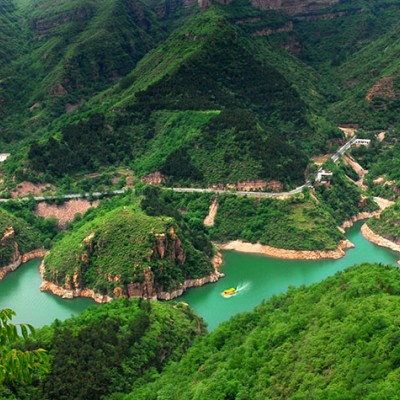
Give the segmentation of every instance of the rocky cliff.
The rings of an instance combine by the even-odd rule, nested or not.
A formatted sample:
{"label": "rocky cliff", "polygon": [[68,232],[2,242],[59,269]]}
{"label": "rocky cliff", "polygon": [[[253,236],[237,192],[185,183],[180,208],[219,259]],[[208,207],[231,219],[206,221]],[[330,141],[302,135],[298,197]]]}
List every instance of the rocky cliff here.
{"label": "rocky cliff", "polygon": [[211,260],[192,245],[191,238],[186,237],[173,219],[166,217],[150,217],[134,207],[120,207],[84,226],[76,232],[72,232],[55,245],[42,264],[41,271],[44,279],[41,289],[50,291],[65,298],[69,298],[81,296],[94,298],[97,302],[107,302],[116,297],[140,297],[152,299],[165,299],[175,297],[183,292],[187,287],[196,286],[217,280],[221,275],[212,266],[218,264],[218,259]]}
{"label": "rocky cliff", "polygon": [[265,10],[275,10],[283,12],[292,15],[302,14],[306,14],[324,9],[332,5],[336,4],[340,2],[339,0],[274,0],[251,0],[252,5],[260,9]]}

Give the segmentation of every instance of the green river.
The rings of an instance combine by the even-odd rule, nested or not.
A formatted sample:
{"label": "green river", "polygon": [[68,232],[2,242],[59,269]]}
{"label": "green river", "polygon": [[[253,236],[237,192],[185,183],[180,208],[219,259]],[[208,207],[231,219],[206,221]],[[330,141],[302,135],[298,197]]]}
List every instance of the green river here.
{"label": "green river", "polygon": [[[220,322],[228,319],[236,313],[250,310],[273,295],[284,292],[290,285],[294,286],[307,285],[321,280],[353,264],[365,262],[377,262],[396,265],[399,255],[387,249],[376,246],[364,239],[360,231],[361,223],[357,223],[347,231],[347,238],[354,243],[356,247],[347,251],[346,256],[338,260],[300,261],[275,259],[259,255],[234,252],[224,252],[224,263],[220,270],[225,273],[225,277],[216,283],[189,290],[179,299],[190,304],[199,315],[203,317],[208,324],[209,330],[213,330]],[[8,307],[16,311],[17,317],[12,321],[30,323],[37,327],[50,323],[57,318],[62,320],[72,315],[76,315],[94,303],[90,300],[84,299],[64,300],[51,294],[39,292],[39,288],[41,280],[38,270],[39,260],[32,260],[19,268],[16,272],[9,274],[0,284],[0,308]],[[225,289],[235,286],[238,290],[236,295],[225,299],[220,293]]]}

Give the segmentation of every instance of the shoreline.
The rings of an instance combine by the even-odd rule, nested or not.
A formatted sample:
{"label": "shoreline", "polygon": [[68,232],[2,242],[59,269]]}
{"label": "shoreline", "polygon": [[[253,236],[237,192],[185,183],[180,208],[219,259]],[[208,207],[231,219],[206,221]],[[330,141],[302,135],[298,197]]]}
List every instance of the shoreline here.
{"label": "shoreline", "polygon": [[339,241],[338,247],[334,250],[290,250],[278,248],[258,243],[254,244],[238,240],[232,241],[222,244],[216,244],[219,250],[231,250],[246,253],[251,253],[260,254],[271,257],[283,259],[298,260],[309,260],[332,259],[339,259],[345,255],[345,250],[354,247],[354,244],[347,239]]}
{"label": "shoreline", "polygon": [[353,216],[352,218],[345,220],[339,228],[343,233],[345,229],[350,228],[357,222],[374,217],[380,214],[382,210],[383,209],[380,209],[372,212],[361,212]]}
{"label": "shoreline", "polygon": [[[379,246],[387,248],[393,251],[399,252],[400,254],[400,245],[397,244],[377,234],[365,223],[361,228],[361,232],[366,239],[372,243]],[[399,259],[398,264],[400,264],[400,260]]]}
{"label": "shoreline", "polygon": [[48,253],[49,252],[48,250],[40,249],[35,249],[31,251],[22,255],[22,256],[18,254],[17,258],[11,263],[6,265],[6,266],[0,268],[0,281],[4,279],[9,273],[14,271],[20,267],[23,264],[33,259],[37,258],[41,258],[45,257]]}
{"label": "shoreline", "polygon": [[[97,293],[92,289],[66,289],[44,279],[45,265],[44,258],[39,266],[39,270],[42,280],[40,287],[40,291],[48,291],[64,299],[71,299],[81,297],[93,299],[96,303],[103,304],[110,302],[116,298],[123,297],[125,296],[118,296],[112,297],[108,295],[104,295]],[[189,288],[202,286],[208,283],[214,283],[225,275],[217,270],[222,265],[222,257],[221,253],[217,253],[212,259],[211,261],[214,267],[214,271],[207,275],[201,278],[185,280],[179,287],[169,292],[161,292],[155,293],[147,298],[149,300],[164,300],[166,301],[171,300],[180,296]],[[141,296],[130,296],[133,297],[143,297]]]}

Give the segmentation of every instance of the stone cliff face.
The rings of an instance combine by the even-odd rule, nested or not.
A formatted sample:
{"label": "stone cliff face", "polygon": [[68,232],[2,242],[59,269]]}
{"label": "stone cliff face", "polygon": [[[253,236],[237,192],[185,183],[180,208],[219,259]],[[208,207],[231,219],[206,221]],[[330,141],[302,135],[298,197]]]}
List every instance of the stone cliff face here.
{"label": "stone cliff face", "polygon": [[154,300],[158,299],[169,300],[182,294],[188,287],[200,286],[206,283],[214,282],[223,276],[216,270],[222,262],[221,254],[216,255],[212,261],[214,268],[212,272],[199,279],[187,279],[182,283],[177,282],[173,285],[173,289],[165,290],[163,277],[160,281],[160,275],[169,274],[168,269],[171,265],[184,270],[187,257],[181,240],[172,226],[164,233],[153,233],[152,246],[147,249],[145,259],[141,262],[132,262],[133,273],[128,280],[124,275],[102,270],[98,266],[96,270],[99,278],[109,284],[103,285],[103,294],[98,293],[83,282],[89,282],[86,274],[97,255],[98,237],[94,231],[82,240],[80,251],[76,252],[76,265],[71,273],[63,273],[57,270],[46,273],[45,259],[42,263],[40,268],[43,280],[41,291],[49,291],[63,298],[89,297],[100,303],[104,303],[118,297],[141,297]]}
{"label": "stone cliff face", "polygon": [[252,5],[260,9],[265,10],[275,10],[280,11],[286,13],[290,15],[305,14],[324,9],[332,5],[339,3],[339,0],[251,0]]}
{"label": "stone cliff face", "polygon": [[20,265],[29,261],[36,258],[41,258],[47,255],[49,251],[42,249],[36,249],[24,254],[21,256],[18,250],[18,245],[15,241],[15,251],[13,255],[12,259],[10,263],[0,268],[0,280],[2,280],[7,274],[16,270]]}

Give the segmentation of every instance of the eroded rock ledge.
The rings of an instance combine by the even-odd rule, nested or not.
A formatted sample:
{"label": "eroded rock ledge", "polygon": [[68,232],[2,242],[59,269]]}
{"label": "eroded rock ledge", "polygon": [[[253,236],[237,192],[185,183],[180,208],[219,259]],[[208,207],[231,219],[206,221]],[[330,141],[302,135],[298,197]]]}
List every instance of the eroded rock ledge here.
{"label": "eroded rock ledge", "polygon": [[393,251],[400,252],[400,245],[393,242],[379,235],[372,231],[370,227],[366,223],[361,227],[361,231],[364,237],[371,242],[379,246],[388,248]]}
{"label": "eroded rock ledge", "polygon": [[345,249],[351,248],[355,245],[346,239],[339,242],[337,249],[333,250],[323,250],[309,251],[291,250],[276,248],[271,246],[263,245],[259,243],[254,244],[243,242],[239,240],[233,241],[223,244],[219,244],[217,245],[220,250],[233,250],[248,253],[255,253],[277,258],[288,259],[307,260],[330,259],[339,259],[345,255]]}
{"label": "eroded rock ledge", "polygon": [[343,232],[344,229],[352,227],[355,223],[362,220],[371,218],[375,216],[379,215],[382,210],[377,210],[379,211],[369,212],[361,212],[349,219],[344,221],[340,228]]}
{"label": "eroded rock ledge", "polygon": [[[162,291],[157,293],[153,292],[148,296],[148,299],[155,300],[170,300],[182,295],[187,288],[203,286],[202,285],[215,282],[224,276],[224,274],[219,272],[218,269],[222,263],[222,255],[219,253],[213,257],[212,262],[214,266],[214,271],[210,274],[202,278],[185,280],[179,287],[169,292]],[[40,266],[40,273],[42,277],[42,283],[40,287],[40,291],[49,291],[52,293],[65,299],[70,299],[78,297],[84,297],[91,298],[98,303],[106,303],[112,301],[113,297],[94,292],[94,290],[85,288],[79,289],[66,289],[44,279],[45,267],[44,259]],[[144,290],[140,290],[141,288],[137,288],[137,296],[134,295],[132,290],[132,297],[145,297],[140,295],[147,292]],[[115,292],[115,297],[121,297],[122,293]],[[142,285],[147,286],[146,281]]]}
{"label": "eroded rock ledge", "polygon": [[4,279],[5,276],[9,273],[14,271],[22,264],[27,262],[32,259],[37,258],[42,258],[48,254],[48,250],[40,249],[36,249],[24,254],[21,256],[18,251],[16,251],[15,256],[12,262],[9,264],[5,266],[0,268],[0,280]]}

